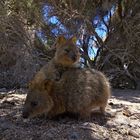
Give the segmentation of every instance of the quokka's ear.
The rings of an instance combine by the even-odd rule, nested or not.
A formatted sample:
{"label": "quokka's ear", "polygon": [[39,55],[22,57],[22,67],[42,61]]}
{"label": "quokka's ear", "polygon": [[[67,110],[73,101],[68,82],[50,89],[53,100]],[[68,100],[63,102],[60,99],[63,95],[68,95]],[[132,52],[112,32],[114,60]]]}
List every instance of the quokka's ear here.
{"label": "quokka's ear", "polygon": [[77,38],[78,37],[74,36],[70,38],[71,41],[75,44],[76,44]]}
{"label": "quokka's ear", "polygon": [[61,35],[61,36],[58,37],[56,41],[56,44],[61,45],[59,44],[64,44],[66,42],[66,38],[65,37]]}

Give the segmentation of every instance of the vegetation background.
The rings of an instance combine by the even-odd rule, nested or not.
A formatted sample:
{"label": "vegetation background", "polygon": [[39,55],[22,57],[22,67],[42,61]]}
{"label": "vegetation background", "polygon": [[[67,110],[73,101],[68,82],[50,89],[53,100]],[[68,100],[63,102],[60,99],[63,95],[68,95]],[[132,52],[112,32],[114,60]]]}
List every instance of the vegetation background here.
{"label": "vegetation background", "polygon": [[0,88],[15,88],[26,87],[28,82],[40,68],[43,65],[49,61],[53,56],[55,51],[53,45],[57,36],[62,34],[68,37],[75,35],[77,36],[77,44],[80,50],[82,59],[81,60],[82,65],[86,67],[91,67],[102,71],[108,75],[113,87],[120,88],[129,88],[134,89],[138,88],[140,76],[140,4],[138,0],[63,0],[1,0],[0,3]]}

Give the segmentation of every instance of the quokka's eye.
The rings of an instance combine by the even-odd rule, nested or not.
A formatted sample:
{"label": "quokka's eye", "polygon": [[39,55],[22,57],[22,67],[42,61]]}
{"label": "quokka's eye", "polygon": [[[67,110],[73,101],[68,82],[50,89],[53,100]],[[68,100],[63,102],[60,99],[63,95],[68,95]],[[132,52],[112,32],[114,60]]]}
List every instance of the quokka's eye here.
{"label": "quokka's eye", "polygon": [[32,107],[34,107],[38,105],[38,102],[36,101],[32,101],[31,104]]}
{"label": "quokka's eye", "polygon": [[69,53],[71,51],[68,49],[63,50],[67,53]]}

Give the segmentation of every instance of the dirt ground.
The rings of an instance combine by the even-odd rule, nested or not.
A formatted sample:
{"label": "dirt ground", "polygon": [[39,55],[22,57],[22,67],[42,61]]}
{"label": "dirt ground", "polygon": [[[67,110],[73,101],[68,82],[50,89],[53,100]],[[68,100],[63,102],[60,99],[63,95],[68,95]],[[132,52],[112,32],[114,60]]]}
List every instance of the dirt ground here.
{"label": "dirt ground", "polygon": [[21,115],[22,111],[23,104],[26,96],[26,91],[21,89],[17,90],[6,91],[5,89],[1,89],[0,92],[0,140],[136,140],[140,139],[140,90],[113,90],[112,96],[107,107],[107,114],[105,117],[96,111],[93,114],[90,120],[81,121],[67,115],[61,116],[59,118],[52,120],[42,117],[31,119],[23,119]]}

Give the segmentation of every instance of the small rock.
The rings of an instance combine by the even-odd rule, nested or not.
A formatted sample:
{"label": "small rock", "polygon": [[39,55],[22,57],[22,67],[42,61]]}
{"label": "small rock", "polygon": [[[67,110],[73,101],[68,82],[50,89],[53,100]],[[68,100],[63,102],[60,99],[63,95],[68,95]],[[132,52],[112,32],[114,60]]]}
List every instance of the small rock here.
{"label": "small rock", "polygon": [[116,111],[113,111],[110,113],[110,117],[113,118],[116,116],[117,112]]}
{"label": "small rock", "polygon": [[123,125],[127,125],[130,124],[129,119],[126,118],[128,117],[121,117],[120,115],[118,116],[114,119],[114,122],[117,124]]}
{"label": "small rock", "polygon": [[127,133],[127,134],[132,136],[136,138],[140,138],[138,133],[132,130],[129,130]]}
{"label": "small rock", "polygon": [[123,115],[128,116],[126,117],[130,117],[132,113],[127,109],[129,108],[124,108],[123,111]]}

